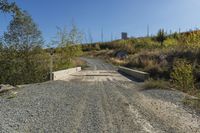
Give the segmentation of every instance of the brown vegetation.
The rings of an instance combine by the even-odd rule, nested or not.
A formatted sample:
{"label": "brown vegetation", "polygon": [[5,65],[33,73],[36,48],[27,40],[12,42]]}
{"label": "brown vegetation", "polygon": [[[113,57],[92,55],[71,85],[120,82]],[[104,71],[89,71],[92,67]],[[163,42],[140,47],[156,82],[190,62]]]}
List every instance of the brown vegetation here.
{"label": "brown vegetation", "polygon": [[[110,42],[102,43],[98,43],[98,47],[102,50],[97,50],[95,49],[95,45],[92,44],[83,46],[83,50],[95,56],[101,56],[107,59],[111,62],[116,65],[120,65],[135,69],[137,69],[148,72],[153,80],[147,82],[147,86],[151,88],[153,87],[158,88],[169,88],[163,86],[172,81],[173,85],[169,87],[174,87],[178,89],[193,95],[200,89],[200,32],[190,32],[192,33],[182,34],[175,33],[171,35],[167,35],[161,45],[159,41],[155,37],[151,37],[137,38],[126,40],[118,40]],[[116,58],[114,53],[120,50],[124,50],[129,53],[128,57],[123,59]],[[188,71],[189,68],[186,68],[187,65],[181,64],[177,66],[176,64],[178,60],[182,60],[186,61],[189,66],[191,71]],[[179,71],[179,75],[177,75],[180,79],[174,77],[173,73],[176,73],[178,69],[175,68],[178,67],[183,68]],[[188,83],[187,86],[181,87],[181,84],[177,84],[177,80],[179,82]],[[100,52],[106,50],[112,51],[112,53]],[[181,78],[184,73],[187,78]],[[95,50],[97,52],[90,52]],[[191,85],[192,83],[192,87],[188,87]],[[182,79],[182,81],[179,80]]]}

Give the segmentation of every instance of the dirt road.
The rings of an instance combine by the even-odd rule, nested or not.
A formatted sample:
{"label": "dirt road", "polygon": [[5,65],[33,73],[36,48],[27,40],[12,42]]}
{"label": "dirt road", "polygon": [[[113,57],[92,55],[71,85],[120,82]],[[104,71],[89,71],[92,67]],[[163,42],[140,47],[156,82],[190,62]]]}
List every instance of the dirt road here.
{"label": "dirt road", "polygon": [[142,91],[139,83],[132,81],[118,73],[115,67],[101,60],[93,59],[85,59],[90,67],[86,70],[72,75],[62,81],[56,81],[30,85],[25,86],[14,91],[18,93],[11,97],[11,92],[0,96],[0,132],[17,132],[21,133],[26,132],[41,133],[45,132],[56,133],[54,132],[79,133],[162,133],[166,132],[175,133],[200,133],[200,117],[192,110],[188,110],[181,104],[182,94],[178,92],[159,90]]}

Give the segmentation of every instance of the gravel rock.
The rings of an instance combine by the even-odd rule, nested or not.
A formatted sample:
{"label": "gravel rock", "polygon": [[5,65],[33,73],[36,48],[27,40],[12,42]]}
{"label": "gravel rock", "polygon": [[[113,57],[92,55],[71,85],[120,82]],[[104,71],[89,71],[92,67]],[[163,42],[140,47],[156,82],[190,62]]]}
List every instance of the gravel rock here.
{"label": "gravel rock", "polygon": [[10,85],[5,85],[1,84],[0,87],[0,93],[14,89],[16,87],[14,87]]}
{"label": "gravel rock", "polygon": [[[187,133],[200,132],[200,118],[194,114],[187,112],[181,107],[174,104],[182,98],[178,93],[176,94],[170,92],[160,92],[156,91],[150,92],[141,92],[138,85],[134,82],[127,79],[126,81],[122,80],[113,80],[115,75],[119,77],[115,79],[126,78],[121,75],[114,74],[113,79],[110,76],[109,78],[103,74],[107,80],[84,80],[87,79],[97,79],[103,75],[75,76],[75,80],[65,81],[55,81],[38,84],[28,85],[24,86],[20,89],[14,90],[17,92],[17,96],[9,99],[6,96],[0,97],[0,106],[1,104],[0,113],[0,131],[4,133],[21,132],[19,133],[29,132],[33,133],[44,132],[53,133],[58,132],[63,132],[70,133],[74,132],[85,133],[142,133]],[[110,70],[117,70],[111,65],[109,65],[101,60],[86,59],[89,63],[90,66],[87,71]]]}

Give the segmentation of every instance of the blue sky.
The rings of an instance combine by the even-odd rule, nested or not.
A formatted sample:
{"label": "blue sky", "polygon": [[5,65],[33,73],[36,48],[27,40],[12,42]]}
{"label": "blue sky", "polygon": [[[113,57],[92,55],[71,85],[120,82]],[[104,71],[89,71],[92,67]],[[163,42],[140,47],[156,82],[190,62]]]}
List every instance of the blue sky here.
{"label": "blue sky", "polygon": [[[149,25],[151,34],[155,34],[159,28],[164,28],[167,30],[178,31],[180,27],[182,31],[196,28],[200,28],[200,0],[9,0],[14,1],[23,9],[28,11],[32,16],[34,20],[38,25],[43,34],[43,36],[47,44],[56,33],[56,26],[63,27],[63,26],[70,27],[72,19],[79,28],[79,29],[87,33],[90,31],[92,35],[94,41],[101,41],[101,28],[104,32],[104,40],[109,41],[111,38],[111,34],[113,34],[113,38],[120,38],[121,32],[128,32],[129,36],[145,36],[146,34],[147,25]],[[0,13],[0,34],[2,35],[8,25],[11,16]]]}

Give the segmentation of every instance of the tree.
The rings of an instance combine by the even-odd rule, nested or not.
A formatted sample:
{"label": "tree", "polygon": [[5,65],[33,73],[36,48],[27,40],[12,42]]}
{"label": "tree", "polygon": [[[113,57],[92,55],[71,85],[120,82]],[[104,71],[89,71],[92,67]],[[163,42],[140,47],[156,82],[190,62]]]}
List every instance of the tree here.
{"label": "tree", "polygon": [[164,29],[160,29],[157,34],[156,40],[161,43],[161,46],[163,46],[163,42],[167,39],[166,33],[165,33]]}
{"label": "tree", "polygon": [[88,32],[89,43],[93,44],[91,43],[93,43],[93,38],[91,33],[89,29]]}
{"label": "tree", "polygon": [[8,4],[7,0],[0,0],[0,11],[4,12],[5,13],[11,13],[11,12],[15,14],[15,16],[20,16],[21,15],[21,11],[19,7],[17,6],[15,2],[9,3]]}
{"label": "tree", "polygon": [[43,39],[40,31],[37,26],[33,21],[31,17],[28,13],[24,11],[20,16],[13,16],[13,17],[8,27],[8,31],[4,33],[3,40],[4,49],[2,53],[2,58],[0,61],[0,82],[6,84],[13,84],[11,85],[20,84],[25,84],[44,81],[47,79],[48,71],[48,66],[45,61],[46,60],[46,55],[42,50],[41,48],[43,44]]}
{"label": "tree", "polygon": [[10,3],[6,0],[0,0],[0,13],[7,13],[12,14],[12,19],[9,24],[8,31],[4,33],[3,37],[0,41],[0,83],[3,84],[10,84],[14,85],[19,84],[26,84],[31,83],[42,82],[48,80],[48,64],[47,66],[48,58],[48,54],[41,49],[41,47],[43,44],[43,39],[40,31],[37,26],[33,21],[30,15],[26,12],[21,10],[14,2]]}
{"label": "tree", "polygon": [[59,27],[55,27],[57,28],[57,32],[55,37],[53,38],[51,42],[51,46],[49,47],[54,46],[52,47],[56,46],[61,47],[65,47],[69,41],[69,33],[67,32],[67,28],[65,27],[61,28]]}
{"label": "tree", "polygon": [[3,44],[1,40],[0,41],[0,58],[1,56],[1,52],[3,49]]}
{"label": "tree", "polygon": [[40,31],[37,26],[33,21],[31,17],[28,13],[24,11],[22,15],[18,16],[14,16],[10,23],[8,27],[8,31],[4,33],[4,41],[6,46],[11,47],[17,50],[24,51],[30,51],[34,49],[34,48],[41,47],[43,44],[43,39]]}
{"label": "tree", "polygon": [[78,28],[73,24],[71,29],[68,31],[66,27],[63,28],[57,27],[57,33],[55,37],[53,39],[51,43],[55,46],[57,46],[56,51],[56,55],[58,56],[55,56],[54,67],[56,70],[60,70],[60,68],[65,69],[73,65],[72,58],[77,56],[81,54],[82,52],[81,46],[76,44],[80,44],[82,43],[82,39],[83,37],[82,32],[80,32]]}
{"label": "tree", "polygon": [[180,34],[179,34],[176,32],[172,34],[173,38],[178,40],[180,36]]}
{"label": "tree", "polygon": [[77,28],[75,24],[72,24],[72,28],[70,32],[69,33],[69,43],[74,44],[81,44],[83,40],[83,33]]}
{"label": "tree", "polygon": [[65,47],[69,45],[72,45],[81,44],[83,40],[84,35],[83,34],[74,24],[72,24],[72,28],[68,31],[70,32],[68,32],[66,27],[63,28],[57,27],[57,33],[55,37],[54,38],[51,43],[55,45],[56,43],[57,45],[57,46],[61,47]]}

